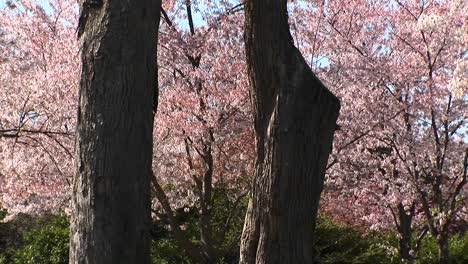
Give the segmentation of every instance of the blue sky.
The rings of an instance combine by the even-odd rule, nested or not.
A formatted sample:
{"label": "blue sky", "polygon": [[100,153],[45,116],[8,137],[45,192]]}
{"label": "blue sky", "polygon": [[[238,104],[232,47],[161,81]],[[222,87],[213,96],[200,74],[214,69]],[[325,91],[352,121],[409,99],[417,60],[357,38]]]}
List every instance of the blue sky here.
{"label": "blue sky", "polygon": [[[43,6],[46,12],[49,11],[50,11],[50,7],[47,5],[48,1],[46,0],[39,0],[39,3],[44,3]],[[0,8],[2,8],[6,6],[6,2],[10,0],[0,0]]]}

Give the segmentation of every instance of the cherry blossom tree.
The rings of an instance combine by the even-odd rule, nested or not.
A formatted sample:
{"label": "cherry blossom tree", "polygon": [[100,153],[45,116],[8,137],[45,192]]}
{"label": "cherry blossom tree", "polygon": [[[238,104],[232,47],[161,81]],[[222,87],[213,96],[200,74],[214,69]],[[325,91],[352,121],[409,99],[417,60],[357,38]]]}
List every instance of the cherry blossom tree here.
{"label": "cherry blossom tree", "polygon": [[[221,184],[240,194],[230,198],[238,205],[246,193],[246,177],[251,172],[253,149],[248,97],[241,44],[241,29],[238,21],[242,20],[241,5],[212,6],[204,9],[203,13],[212,15],[201,25],[186,13],[185,17],[179,17],[180,4],[186,10],[196,10],[200,13],[197,7],[183,3],[165,2],[164,21],[161,30],[160,64],[161,102],[155,130],[155,145],[154,168],[157,176],[158,198],[166,198],[170,207],[166,206],[167,214],[180,207],[196,206],[200,211],[204,224],[200,224],[205,243],[202,251],[210,249],[210,258],[222,252],[216,252],[222,239],[210,234],[211,199],[217,190],[212,188],[214,184]],[[2,111],[2,153],[5,163],[2,167],[2,204],[13,214],[20,212],[40,212],[49,210],[68,209],[72,170],[73,148],[79,63],[78,58],[79,51],[76,39],[77,3],[58,2],[23,2],[10,2],[8,7],[2,10],[2,44],[5,52],[2,56],[2,85],[9,85],[9,90],[2,90],[2,103],[9,112]],[[240,206],[235,206],[226,222],[227,229]],[[34,103],[48,108],[29,107],[33,104],[31,95],[38,96],[44,93],[48,95],[35,99]],[[42,158],[24,161],[37,155]],[[192,29],[183,21],[191,21]],[[36,60],[48,65],[42,67]],[[58,129],[49,131],[48,127]],[[230,27],[230,31],[223,30]],[[46,74],[53,71],[53,75]]]}
{"label": "cherry blossom tree", "polygon": [[[194,260],[199,263],[213,263],[226,251],[231,251],[237,244],[237,240],[230,245],[224,245],[225,236],[233,217],[237,217],[240,202],[247,192],[247,180],[252,172],[253,144],[248,96],[242,46],[242,29],[237,21],[242,21],[241,5],[230,4],[211,6],[206,3],[204,11],[196,2],[185,1],[180,3],[165,3],[163,12],[164,22],[161,27],[161,35],[159,61],[160,66],[160,93],[161,99],[156,120],[156,137],[154,167],[155,175],[154,182],[158,204],[162,210],[156,211],[159,217],[167,218],[175,237]],[[195,208],[199,216],[199,225],[201,246],[197,247],[189,240],[174,218],[174,211],[180,208]],[[225,227],[220,231],[213,230],[213,205],[215,192],[222,190],[216,186],[234,190],[227,193],[233,201],[233,207],[225,220]],[[203,14],[204,20],[193,19],[199,13]],[[184,13],[176,13],[182,9]]]}
{"label": "cherry blossom tree", "polygon": [[[218,12],[209,26],[202,28],[200,36],[187,35],[177,36],[190,31],[164,23],[163,31],[161,59],[162,102],[157,120],[162,124],[156,127],[155,168],[173,208],[191,205],[190,201],[197,202],[198,196],[208,200],[202,215],[209,217],[211,184],[220,181],[233,189],[245,190],[246,182],[240,177],[249,174],[252,149],[247,94],[242,88],[245,82],[242,60],[242,49],[238,49],[241,27],[235,27],[222,38],[217,38],[221,33],[217,23],[234,24],[239,15],[231,18],[228,14],[237,10],[233,9],[226,13]],[[34,2],[18,2],[3,10],[5,21],[2,25],[4,46],[12,49],[5,49],[3,68],[7,74],[3,74],[2,83],[12,86],[1,98],[5,98],[5,109],[14,109],[2,121],[2,154],[11,165],[2,166],[2,179],[5,183],[2,193],[2,202],[13,214],[19,212],[37,212],[68,207],[69,184],[71,180],[73,151],[72,140],[74,133],[76,106],[75,99],[77,87],[78,51],[75,39],[76,7],[74,3],[68,5],[67,13],[55,7],[47,13],[42,6]],[[27,102],[18,100],[32,94],[45,92],[55,97],[36,99],[50,108],[44,110],[36,108],[21,116],[33,101],[30,97]],[[167,188],[169,182],[173,182],[177,176],[177,188],[193,194],[185,199],[174,199],[179,195]],[[195,61],[189,61],[184,51],[204,53],[202,64],[197,66]],[[192,174],[202,179],[202,193],[194,193]],[[40,159],[29,162],[24,160],[38,154],[38,147],[43,146],[47,155],[42,154]],[[27,81],[34,69],[39,77],[21,86],[17,84]],[[54,114],[66,116],[61,123],[49,117]],[[44,168],[54,168],[55,164],[61,175],[51,174]],[[21,148],[23,140],[34,140],[38,146],[33,148],[29,142]],[[218,49],[219,58],[207,53],[213,49]],[[21,63],[27,63],[31,66],[20,71],[14,67],[23,67]],[[49,126],[58,127],[60,132],[44,130]],[[187,167],[188,155],[193,155],[191,168]],[[209,234],[210,224],[202,226],[202,231]],[[182,157],[175,155],[179,146],[183,149]],[[229,66],[232,72],[214,66],[222,65]],[[193,85],[201,86],[203,81],[203,92],[197,91]],[[191,42],[205,42],[205,46],[195,46]],[[206,100],[206,109],[202,109],[198,104]],[[53,38],[48,43],[41,43],[42,38]],[[42,23],[44,29],[40,31],[34,26]],[[65,92],[61,77],[68,82]],[[204,173],[204,165],[209,164],[209,173]],[[36,59],[47,65],[39,68]],[[18,177],[25,178],[30,182],[18,181]],[[242,192],[240,196],[231,198],[239,200],[243,197]],[[54,76],[44,74],[53,70]],[[15,172],[16,177],[10,177],[10,172]],[[15,103],[7,93],[14,95]],[[64,149],[68,155],[57,152]],[[75,50],[62,53],[67,48]],[[22,117],[19,125],[14,122]],[[190,81],[196,83],[191,86],[187,86]],[[229,46],[222,40],[231,41]],[[169,139],[165,134],[171,130]],[[34,46],[34,42],[39,42],[39,47]],[[33,131],[32,124],[39,128]],[[16,47],[11,46],[14,39]],[[52,42],[58,38],[61,42]],[[46,189],[49,185],[55,189]],[[172,169],[170,163],[176,164]],[[182,179],[188,176],[189,181]],[[51,88],[49,83],[56,85]],[[174,70],[178,76],[173,76]],[[17,193],[24,194],[24,198]],[[202,152],[206,155],[203,159]]]}
{"label": "cherry blossom tree", "polygon": [[[456,223],[467,221],[466,201],[467,95],[467,9],[465,1],[417,1],[413,0],[345,1],[326,1],[308,0],[288,2],[289,21],[295,46],[300,50],[310,67],[331,90],[341,98],[342,108],[332,154],[327,167],[327,180],[322,198],[322,209],[337,218],[351,224],[383,230],[393,229],[400,234],[400,256],[412,261],[417,255],[418,243],[425,234],[432,234],[439,242],[442,260],[447,257],[446,242],[450,229]],[[192,247],[203,260],[216,258],[221,248],[217,242],[222,240],[210,230],[210,200],[218,183],[240,191],[232,200],[243,197],[253,170],[254,151],[242,36],[243,6],[239,1],[163,1],[159,54],[160,78],[160,105],[156,120],[153,165],[157,195],[153,206],[160,217],[168,217],[182,207],[194,207],[200,215],[200,227],[204,241],[202,246]],[[63,209],[68,207],[72,174],[73,145],[78,84],[79,48],[76,40],[77,6],[74,1],[9,1],[0,11],[0,176],[1,204],[12,213]],[[184,231],[173,221],[171,228],[184,242]]]}
{"label": "cherry blossom tree", "polygon": [[[77,82],[79,66],[77,59],[79,50],[75,35],[75,20],[77,13],[75,4],[68,1],[43,1],[24,0],[7,2],[7,6],[0,10],[0,183],[0,204],[8,209],[12,215],[19,212],[34,213],[46,210],[55,210],[66,207],[69,200],[69,188],[72,176],[73,140],[75,123]],[[41,4],[47,4],[47,10]]]}
{"label": "cherry blossom tree", "polygon": [[[316,20],[296,20],[292,22],[297,28],[296,40],[301,48],[312,54],[311,61],[312,67],[318,67],[320,59],[326,58],[328,62],[319,72],[326,84],[340,96],[343,102],[343,114],[339,121],[340,129],[337,133],[334,152],[328,166],[328,183],[323,206],[332,213],[349,214],[352,205],[352,215],[359,221],[367,222],[375,228],[395,228],[400,235],[400,255],[409,260],[414,259],[421,238],[428,231],[438,240],[441,260],[444,264],[448,259],[447,238],[450,225],[461,218],[466,218],[466,193],[467,109],[466,60],[466,3],[462,1],[342,1],[318,2],[312,1],[307,5],[296,5],[294,10]],[[420,234],[416,241],[416,248],[411,248],[412,232],[419,228]],[[310,33],[304,35],[304,27],[308,24],[316,25]],[[337,206],[336,201],[340,199],[344,202]]]}

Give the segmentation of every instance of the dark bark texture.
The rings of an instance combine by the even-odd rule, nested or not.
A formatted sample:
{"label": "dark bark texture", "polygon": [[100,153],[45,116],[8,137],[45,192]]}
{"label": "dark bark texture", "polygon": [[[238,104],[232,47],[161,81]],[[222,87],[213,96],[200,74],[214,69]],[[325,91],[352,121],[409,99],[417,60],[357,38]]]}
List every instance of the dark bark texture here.
{"label": "dark bark texture", "polygon": [[408,263],[413,263],[414,261],[412,254],[411,256],[412,244],[412,222],[414,214],[415,208],[415,203],[413,203],[408,213],[406,211],[403,204],[399,202],[398,207],[398,220],[397,227],[401,237],[400,236],[399,243],[399,247],[400,257],[408,261]]}
{"label": "dark bark texture", "polygon": [[121,1],[99,0],[85,0],[81,5],[78,33],[82,41],[82,66],[80,86],[76,144],[76,173],[73,184],[71,235],[70,250],[70,263],[114,264],[119,263],[150,263],[150,187],[151,179],[153,118],[157,103],[157,71],[156,67],[157,37],[161,0],[135,0]]}
{"label": "dark bark texture", "polygon": [[298,50],[294,46],[289,29],[286,0],[247,0],[245,7],[245,39],[247,62],[251,88],[251,99],[253,108],[257,156],[250,200],[241,241],[240,264],[313,263],[313,230],[328,157],[332,147],[332,142],[341,103],[319,80],[313,73]]}

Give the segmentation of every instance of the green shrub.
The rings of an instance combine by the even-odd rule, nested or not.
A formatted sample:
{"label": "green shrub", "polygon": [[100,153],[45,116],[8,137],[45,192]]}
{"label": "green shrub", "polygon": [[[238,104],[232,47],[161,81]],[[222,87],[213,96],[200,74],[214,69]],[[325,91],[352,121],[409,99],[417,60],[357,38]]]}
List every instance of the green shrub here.
{"label": "green shrub", "polygon": [[172,264],[179,263],[181,264],[186,263],[190,263],[189,258],[184,254],[182,249],[178,245],[177,241],[171,238],[163,238],[156,240],[152,240],[151,251],[151,264]]}
{"label": "green shrub", "polygon": [[[468,263],[468,232],[458,234],[454,234],[449,240],[449,251],[451,260],[453,264],[463,264]],[[425,235],[427,236],[423,239],[422,246],[417,259],[416,264],[438,264],[438,248],[437,243],[433,236],[429,235]]]}
{"label": "green shrub", "polygon": [[392,246],[391,237],[376,233],[365,235],[357,230],[347,226],[335,223],[331,218],[321,215],[317,219],[315,234],[315,244],[314,248],[315,254],[315,263],[367,263],[371,264],[378,263],[398,263],[396,259],[393,251],[389,250]]}
{"label": "green shrub", "polygon": [[457,234],[451,237],[449,241],[449,247],[450,253],[454,263],[459,264],[464,264],[468,263],[468,232],[464,232],[463,234]]}
{"label": "green shrub", "polygon": [[[19,215],[13,220],[6,223],[0,223],[0,264],[55,264],[68,263],[69,231],[69,221],[65,215],[36,217],[25,215]],[[315,263],[372,264],[392,264],[403,263],[399,260],[397,250],[398,240],[395,235],[376,232],[365,234],[353,228],[334,222],[331,218],[324,216],[318,216],[315,234]],[[181,247],[173,237],[165,221],[153,221],[152,230],[151,258],[153,264],[177,264],[192,263]],[[242,230],[242,219],[246,204],[242,202],[239,217],[234,219],[232,230],[228,230],[226,238],[222,246],[222,255],[217,264],[238,263],[238,243],[232,243],[237,242]],[[463,264],[468,263],[468,233],[453,234],[449,241],[452,264]],[[180,224],[185,226],[187,235],[195,244],[199,244],[198,216],[196,210],[193,209],[187,212],[183,210],[177,210],[175,215]],[[437,264],[437,244],[433,236],[427,235],[423,240],[421,249],[414,264]],[[219,232],[228,213],[227,209],[232,203],[221,194],[226,192],[219,192],[215,198],[213,209],[214,213],[213,223],[215,234]],[[227,245],[235,245],[231,248]]]}
{"label": "green shrub", "polygon": [[18,214],[14,219],[7,222],[0,222],[0,263],[12,263],[12,257],[17,249],[21,247],[25,243],[23,238],[25,233],[35,225],[34,217],[24,214]]}
{"label": "green shrub", "polygon": [[[167,226],[166,221],[152,221],[151,235],[152,239],[151,244],[151,263],[154,264],[190,263],[188,257],[178,243],[173,237]],[[195,216],[193,212],[185,212],[182,210],[177,210],[175,216],[180,223],[186,223],[188,227],[187,234],[191,237],[195,236],[196,232],[196,228]]]}
{"label": "green shrub", "polygon": [[22,241],[21,242],[22,246],[17,249],[11,247],[7,249],[0,259],[0,263],[23,264],[64,264],[68,263],[69,232],[69,222],[66,216],[61,215],[59,216],[51,216],[37,217],[31,228],[24,232]]}
{"label": "green shrub", "polygon": [[[246,196],[238,201],[235,213],[231,214],[231,210],[236,202],[228,197],[228,195],[233,195],[234,190],[226,188],[220,184],[214,189],[213,196],[213,202],[211,222],[214,240],[222,242],[217,247],[219,254],[218,264],[222,264],[239,263],[239,239],[242,231],[244,216],[248,201]],[[167,264],[192,263],[187,255],[174,238],[168,227],[169,223],[166,219],[160,219],[153,222],[152,235],[153,240],[152,247],[152,263],[157,264]],[[184,226],[184,231],[188,238],[196,245],[200,245],[200,232],[198,224],[199,219],[198,210],[195,208],[191,208],[187,212],[181,209],[175,211],[175,216],[180,226]],[[229,228],[225,229],[225,223],[229,217],[230,223]]]}
{"label": "green shrub", "polygon": [[7,210],[3,208],[0,207],[0,221],[1,221],[5,218],[7,214]]}

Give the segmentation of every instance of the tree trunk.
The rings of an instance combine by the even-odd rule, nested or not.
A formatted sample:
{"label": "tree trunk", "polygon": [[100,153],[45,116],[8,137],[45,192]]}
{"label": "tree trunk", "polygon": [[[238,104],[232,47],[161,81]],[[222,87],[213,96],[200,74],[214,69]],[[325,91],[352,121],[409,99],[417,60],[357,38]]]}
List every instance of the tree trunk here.
{"label": "tree trunk", "polygon": [[156,67],[157,31],[159,22],[160,0],[137,0],[121,1],[99,0],[85,0],[81,5],[78,35],[82,37],[82,69],[80,86],[76,144],[76,173],[73,185],[70,255],[70,263],[104,264],[109,263],[150,263],[150,188],[152,157],[152,142],[153,118],[157,103],[157,78]]}
{"label": "tree trunk", "polygon": [[[213,166],[212,145],[211,147],[212,141],[203,143],[203,155],[202,157],[204,161],[204,172],[202,180],[202,185],[199,191],[200,201],[200,217],[199,221],[200,235],[200,240],[202,245],[204,249],[204,253],[208,263],[216,263],[217,257],[216,247],[215,242],[213,238],[212,222],[213,214],[212,216],[213,199],[212,194],[213,174],[214,164]],[[213,134],[214,133],[210,132],[213,141]]]}
{"label": "tree trunk", "polygon": [[442,264],[449,264],[451,263],[449,254],[449,250],[448,237],[445,235],[440,235],[437,237],[438,247],[438,251],[439,263]]}
{"label": "tree trunk", "polygon": [[413,255],[411,254],[412,244],[412,220],[414,213],[415,205],[414,202],[410,210],[409,214],[407,214],[402,203],[398,203],[399,226],[399,230],[401,237],[399,240],[399,245],[400,257],[406,260],[410,263],[414,263]]}
{"label": "tree trunk", "polygon": [[333,137],[340,106],[339,100],[325,88],[312,72],[299,52],[294,46],[289,30],[286,4],[287,0],[247,0],[245,10],[245,40],[252,106],[254,114],[254,121],[257,157],[252,189],[241,242],[240,263],[296,263],[313,263],[313,230],[328,157],[331,150]]}

